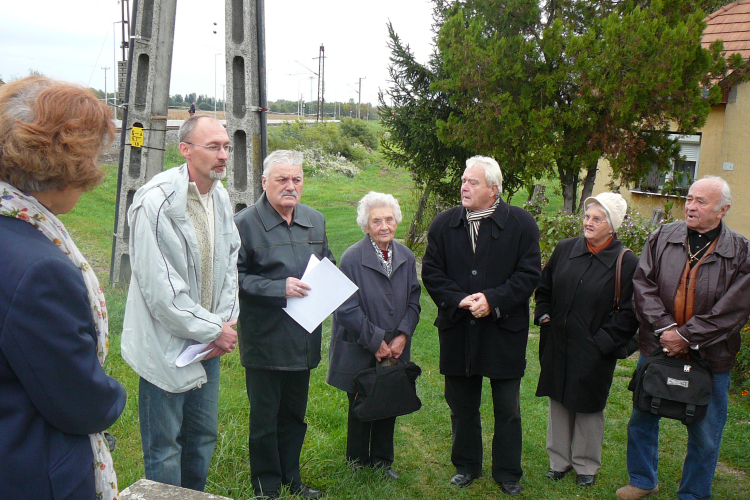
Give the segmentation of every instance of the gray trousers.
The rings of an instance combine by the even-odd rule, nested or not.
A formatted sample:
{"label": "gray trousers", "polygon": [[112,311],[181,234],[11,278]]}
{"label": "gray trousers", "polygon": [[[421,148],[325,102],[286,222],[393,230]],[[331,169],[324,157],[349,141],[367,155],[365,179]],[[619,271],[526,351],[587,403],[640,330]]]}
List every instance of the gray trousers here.
{"label": "gray trousers", "polygon": [[601,467],[601,456],[604,431],[604,411],[593,413],[579,413],[568,410],[559,402],[549,399],[549,410],[546,447],[550,460],[550,469],[561,472],[571,467],[580,475],[595,475]]}

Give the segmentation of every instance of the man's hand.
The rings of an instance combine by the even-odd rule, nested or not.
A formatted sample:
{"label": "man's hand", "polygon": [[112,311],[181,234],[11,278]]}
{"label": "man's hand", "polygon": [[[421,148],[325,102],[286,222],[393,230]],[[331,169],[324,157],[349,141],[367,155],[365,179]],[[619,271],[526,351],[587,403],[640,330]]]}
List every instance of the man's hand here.
{"label": "man's hand", "polygon": [[677,332],[677,328],[672,328],[663,332],[660,339],[661,344],[668,356],[674,356],[687,353],[689,349],[689,343],[684,340]]}
{"label": "man's hand", "polygon": [[401,333],[391,340],[388,346],[391,352],[391,357],[395,358],[399,358],[402,354],[404,349],[407,342],[407,337],[405,334]]}
{"label": "man's hand", "polygon": [[485,317],[489,315],[491,310],[487,300],[483,293],[476,293],[471,296],[473,299],[472,304],[469,310],[476,318]]}
{"label": "man's hand", "polygon": [[470,309],[471,306],[473,302],[473,298],[472,300],[473,295],[468,295],[459,303],[458,307],[464,309]]}
{"label": "man's hand", "polygon": [[205,348],[203,352],[211,350],[203,359],[205,361],[222,355],[226,353],[220,349],[216,347],[215,342],[211,342],[211,343],[207,345],[206,350]]}
{"label": "man's hand", "polygon": [[285,296],[286,298],[297,297],[304,297],[308,295],[307,290],[311,290],[310,286],[298,279],[293,277],[288,277],[286,280],[286,289]]}
{"label": "man's hand", "polygon": [[459,303],[459,308],[468,309],[472,314],[474,316],[478,318],[488,316],[491,310],[487,300],[484,294],[480,292],[480,293],[473,294],[466,297]]}
{"label": "man's hand", "polygon": [[392,354],[390,349],[387,344],[383,341],[382,341],[380,347],[376,353],[375,356],[378,362],[385,358],[390,358]]}
{"label": "man's hand", "polygon": [[[233,328],[236,324],[238,320],[232,320],[232,321],[224,323],[220,336],[211,343],[219,350],[222,351],[219,355],[231,352],[235,348],[237,341],[237,333]],[[207,357],[212,355],[210,353]]]}

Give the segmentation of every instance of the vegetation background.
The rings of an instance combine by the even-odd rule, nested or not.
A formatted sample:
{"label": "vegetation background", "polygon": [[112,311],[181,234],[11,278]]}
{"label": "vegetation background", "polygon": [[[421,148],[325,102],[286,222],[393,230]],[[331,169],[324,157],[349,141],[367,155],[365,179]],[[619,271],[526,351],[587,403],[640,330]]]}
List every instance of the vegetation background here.
{"label": "vegetation background", "polygon": [[[485,388],[482,405],[485,452],[485,476],[466,489],[458,490],[447,483],[454,471],[450,461],[451,436],[450,413],[443,396],[443,380],[438,370],[439,344],[433,322],[437,311],[426,293],[422,293],[422,317],[413,340],[413,358],[424,370],[417,387],[424,407],[417,413],[397,419],[395,469],[402,477],[394,483],[371,470],[353,471],[344,460],[346,437],[346,394],[325,384],[330,319],[324,324],[323,361],[312,373],[307,419],[309,427],[302,455],[302,477],[308,484],[323,489],[328,499],[421,499],[504,498],[491,476],[489,460],[493,427],[489,387]],[[329,242],[336,257],[363,236],[355,222],[357,201],[370,190],[392,193],[400,201],[404,217],[396,237],[403,238],[419,201],[412,193],[413,183],[407,171],[388,166],[377,149],[377,140],[385,133],[377,124],[355,121],[341,125],[311,126],[292,124],[269,129],[269,148],[301,148],[310,160],[306,160],[303,201],[326,214]],[[539,372],[537,329],[532,325],[527,354],[528,365],[521,389],[524,440],[523,459],[523,498],[545,499],[612,498],[614,490],[628,482],[625,460],[627,423],[632,406],[631,395],[626,388],[636,362],[634,358],[619,362],[608,405],[602,467],[594,487],[584,490],[577,486],[572,475],[556,484],[543,477],[549,466],[545,448],[547,400],[534,396]],[[108,274],[118,167],[105,164],[106,180],[102,187],[85,194],[74,210],[62,218],[81,249],[96,269],[107,296],[110,319],[110,355],[104,368],[127,388],[128,400],[124,413],[110,431],[118,438],[114,458],[121,490],[144,476],[138,418],[137,377],[118,354],[127,289],[110,287]],[[206,491],[236,499],[252,498],[248,453],[248,404],[239,357],[237,353],[222,357],[219,427],[219,438],[209,474]],[[750,397],[742,396],[740,385],[730,395],[729,415],[714,487],[714,499],[745,500],[750,497]],[[675,498],[686,446],[686,431],[679,422],[663,420],[660,456],[660,483],[663,498]],[[548,184],[549,203],[540,203],[537,217],[543,229],[542,239],[550,245],[581,226],[574,221],[562,221],[566,216],[557,211],[562,201],[559,188]],[[173,146],[166,156],[166,168],[183,162]],[[519,194],[511,202],[522,206],[527,197]],[[375,137],[375,149],[364,146]],[[750,357],[745,353],[746,372]]]}

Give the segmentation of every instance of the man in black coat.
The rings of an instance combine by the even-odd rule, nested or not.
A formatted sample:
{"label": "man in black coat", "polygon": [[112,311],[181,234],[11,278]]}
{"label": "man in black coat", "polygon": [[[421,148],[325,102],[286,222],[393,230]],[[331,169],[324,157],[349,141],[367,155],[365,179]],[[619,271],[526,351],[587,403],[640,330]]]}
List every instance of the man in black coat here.
{"label": "man in black coat", "polygon": [[466,487],[482,474],[482,436],[479,410],[483,377],[491,379],[495,424],[492,451],[492,475],[507,495],[520,495],[522,433],[520,410],[520,382],[526,366],[525,356],[529,325],[529,299],[539,281],[541,270],[538,226],[528,211],[502,202],[502,173],[496,161],[488,157],[476,156],[467,160],[461,188],[462,205],[439,214],[433,221],[428,232],[428,243],[423,262],[422,276],[425,287],[438,307],[438,316],[434,324],[438,328],[440,341],[440,371],[445,377],[445,397],[451,411],[453,441],[451,459],[457,470],[450,483],[458,487]]}
{"label": "man in black coat", "polygon": [[310,286],[300,280],[312,255],[320,260],[326,258],[335,263],[327,241],[324,215],[300,202],[303,186],[302,154],[296,151],[276,150],[265,159],[262,180],[264,192],[255,204],[236,214],[235,220],[242,242],[237,263],[238,271],[240,310],[238,326],[242,365],[246,368],[246,383],[250,406],[249,452],[252,484],[257,496],[276,498],[282,486],[287,485],[291,492],[303,498],[321,498],[321,492],[304,484],[300,476],[299,458],[306,432],[305,418],[311,369],[317,366],[321,358],[321,325],[310,334],[283,310],[289,298],[306,296]]}

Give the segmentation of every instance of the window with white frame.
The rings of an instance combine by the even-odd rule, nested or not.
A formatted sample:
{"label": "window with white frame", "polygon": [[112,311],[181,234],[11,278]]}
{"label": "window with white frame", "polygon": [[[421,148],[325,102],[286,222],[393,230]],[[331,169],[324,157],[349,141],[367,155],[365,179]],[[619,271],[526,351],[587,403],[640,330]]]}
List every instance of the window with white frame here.
{"label": "window with white frame", "polygon": [[700,145],[700,135],[672,135],[671,139],[677,137],[680,148],[680,154],[684,159],[673,163],[670,170],[666,172],[660,172],[655,165],[646,177],[636,184],[632,191],[645,193],[686,195],[688,188],[696,177],[699,163]]}

